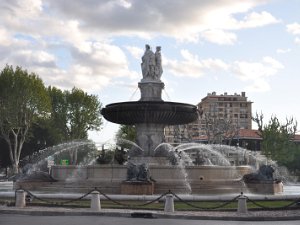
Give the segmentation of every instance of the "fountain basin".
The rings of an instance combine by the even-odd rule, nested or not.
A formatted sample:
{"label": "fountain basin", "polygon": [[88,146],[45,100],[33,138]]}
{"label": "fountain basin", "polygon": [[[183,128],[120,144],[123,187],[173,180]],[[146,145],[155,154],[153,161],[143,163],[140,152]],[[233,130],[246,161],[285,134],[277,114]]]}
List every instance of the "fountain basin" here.
{"label": "fountain basin", "polygon": [[197,111],[197,107],[193,105],[189,104],[173,102],[155,101],[133,101],[131,102],[123,102],[110,104],[101,110],[101,114],[103,115],[105,119],[114,123],[121,124],[129,125],[149,123],[152,124],[171,125],[186,124],[192,122],[196,120],[198,116]]}
{"label": "fountain basin", "polygon": [[[187,166],[185,169],[187,175],[182,173],[182,169],[178,166],[164,165],[150,165],[149,167],[151,178],[153,181],[153,194],[161,194],[171,190],[176,193],[210,194],[231,193],[239,193],[244,188],[244,184],[241,181],[242,176],[252,171],[251,167],[245,166],[240,166],[236,167],[228,166]],[[33,190],[46,191],[44,192],[59,190],[62,192],[86,192],[96,187],[100,188],[104,193],[111,194],[121,194],[122,192],[121,185],[126,180],[127,170],[127,166],[121,165],[97,165],[95,166],[85,166],[81,167],[75,166],[53,166],[51,169],[51,176],[58,181],[57,182],[49,183],[44,182],[43,185],[30,182],[17,182],[15,188],[19,186]],[[191,191],[187,189],[187,183],[190,185]]]}

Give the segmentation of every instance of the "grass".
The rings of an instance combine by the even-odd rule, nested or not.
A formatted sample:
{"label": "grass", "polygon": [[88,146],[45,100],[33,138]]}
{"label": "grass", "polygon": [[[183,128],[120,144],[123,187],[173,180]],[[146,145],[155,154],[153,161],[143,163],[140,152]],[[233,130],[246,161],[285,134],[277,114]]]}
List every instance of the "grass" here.
{"label": "grass", "polygon": [[[182,211],[198,211],[202,209],[221,210],[236,210],[238,206],[237,201],[225,205],[223,204],[227,202],[215,201],[188,202],[187,201],[188,205],[184,202],[175,201],[174,206],[175,210]],[[148,205],[142,206],[141,205],[147,202],[133,201],[117,201],[122,204],[115,203],[111,201],[101,199],[101,208],[120,209],[137,209],[160,210],[164,210],[164,202],[162,201],[152,203]],[[56,199],[52,199],[47,202],[41,201],[33,198],[33,201],[27,203],[27,205],[38,206],[58,206],[80,208],[90,208],[90,200],[79,200],[74,202],[66,203],[64,204],[65,200]],[[284,200],[282,201],[254,201],[264,207],[272,209],[279,209],[293,202]],[[6,204],[10,206],[14,206],[14,198],[0,198],[0,204]],[[249,210],[257,210],[262,208],[248,201],[247,206]],[[299,209],[300,207],[300,206],[296,204],[289,208],[291,209]],[[220,208],[218,207],[224,205]]]}

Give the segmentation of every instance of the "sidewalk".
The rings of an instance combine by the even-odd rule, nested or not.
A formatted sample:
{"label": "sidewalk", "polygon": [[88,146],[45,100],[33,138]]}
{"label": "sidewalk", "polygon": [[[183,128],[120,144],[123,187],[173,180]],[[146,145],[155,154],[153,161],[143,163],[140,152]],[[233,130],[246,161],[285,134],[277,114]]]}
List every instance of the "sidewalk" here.
{"label": "sidewalk", "polygon": [[69,208],[47,207],[32,207],[18,208],[14,207],[0,206],[0,214],[19,214],[37,216],[81,216],[96,215],[100,216],[121,217],[131,217],[154,218],[190,219],[197,220],[224,220],[247,221],[275,221],[296,220],[300,220],[300,210],[268,211],[265,210],[261,211],[249,211],[248,213],[240,214],[235,211],[176,211],[173,213],[166,213],[162,211],[145,210],[141,210],[115,209],[103,209],[99,212],[94,212],[89,209],[85,208]]}

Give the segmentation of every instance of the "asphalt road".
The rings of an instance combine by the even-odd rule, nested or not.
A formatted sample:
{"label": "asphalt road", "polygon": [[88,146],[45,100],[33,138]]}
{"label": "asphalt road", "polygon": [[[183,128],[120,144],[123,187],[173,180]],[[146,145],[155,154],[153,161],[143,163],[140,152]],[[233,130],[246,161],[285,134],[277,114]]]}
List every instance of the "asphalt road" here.
{"label": "asphalt road", "polygon": [[228,221],[194,220],[172,219],[142,218],[132,218],[116,217],[94,216],[36,216],[26,215],[4,214],[0,214],[0,225],[55,225],[61,224],[66,225],[137,225],[141,224],[146,225],[169,225],[167,224],[176,225],[239,225],[290,225],[299,225],[300,221],[265,221],[257,222],[249,221],[251,222],[241,221]]}

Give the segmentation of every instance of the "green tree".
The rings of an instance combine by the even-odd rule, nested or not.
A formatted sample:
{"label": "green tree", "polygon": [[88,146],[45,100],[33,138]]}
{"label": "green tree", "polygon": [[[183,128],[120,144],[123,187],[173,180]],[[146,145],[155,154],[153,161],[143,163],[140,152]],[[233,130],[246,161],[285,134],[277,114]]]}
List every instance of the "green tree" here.
{"label": "green tree", "polygon": [[52,109],[51,117],[46,126],[49,131],[55,139],[56,144],[66,141],[70,139],[68,136],[68,107],[66,93],[59,89],[58,88],[49,86],[48,88],[48,92],[50,96],[51,99]]}
{"label": "green tree", "polygon": [[116,140],[122,139],[132,141],[134,142],[136,139],[136,131],[135,126],[131,125],[120,125],[118,130],[116,134]]}
{"label": "green tree", "polygon": [[0,78],[0,135],[7,143],[9,151],[9,158],[10,158],[14,173],[18,172],[19,161],[23,145],[26,139],[30,127],[35,120],[40,117],[47,117],[50,110],[50,100],[45,87],[41,79],[34,73],[29,73],[20,67],[13,68],[12,66],[7,66],[1,71]]}
{"label": "green tree", "polygon": [[102,122],[101,115],[101,104],[96,95],[89,95],[83,91],[77,88],[74,88],[70,91],[62,91],[54,87],[49,87],[48,90],[52,100],[52,112],[51,117],[53,130],[56,129],[56,133],[60,135],[65,141],[69,140],[80,139],[87,139],[89,130],[100,130]]}
{"label": "green tree", "polygon": [[295,136],[297,129],[297,122],[293,118],[287,119],[285,123],[280,123],[276,116],[272,116],[268,123],[265,125],[263,121],[264,117],[262,113],[260,114],[256,113],[255,117],[252,118],[256,123],[258,127],[258,133],[262,139],[261,150],[263,154],[272,159],[277,161],[281,165],[289,166],[289,164],[295,160],[295,154],[297,154],[297,147],[293,140]]}
{"label": "green tree", "polygon": [[131,125],[120,125],[115,137],[116,141],[117,144],[122,148],[128,149],[132,147],[132,145],[126,141],[132,142],[135,142],[136,140],[136,130],[135,126]]}

